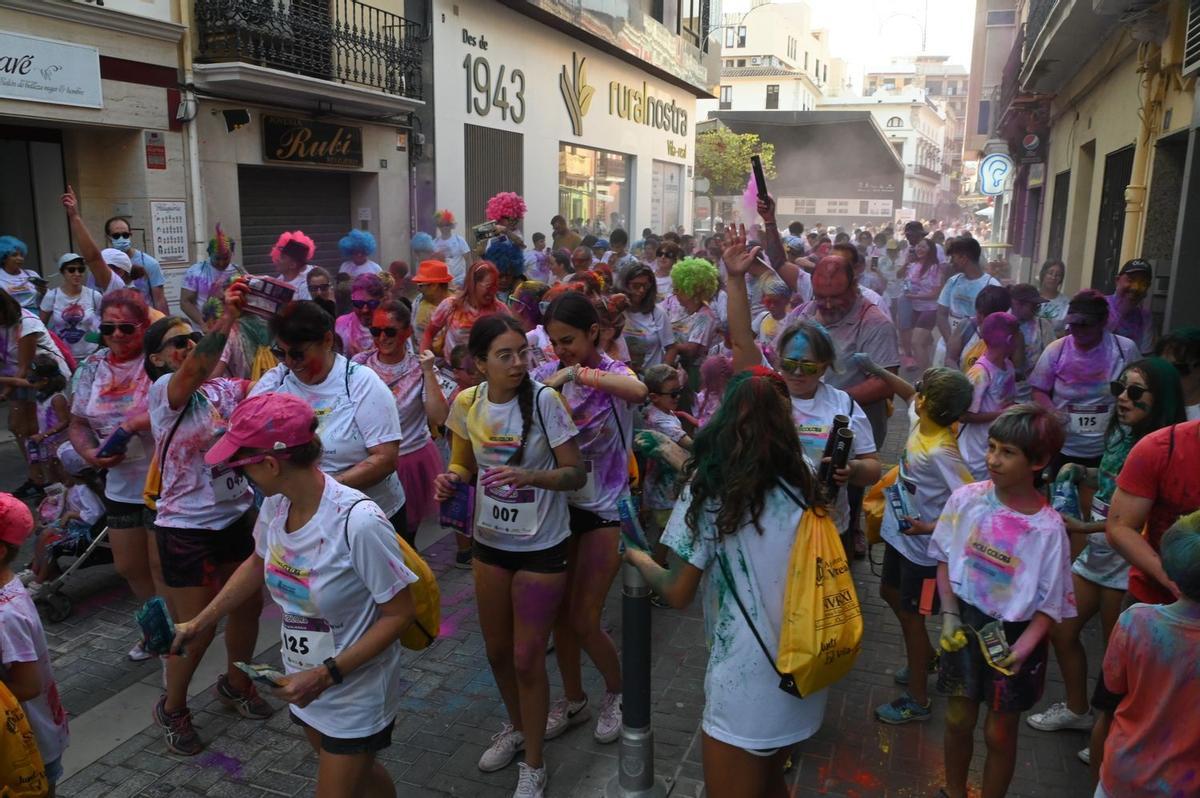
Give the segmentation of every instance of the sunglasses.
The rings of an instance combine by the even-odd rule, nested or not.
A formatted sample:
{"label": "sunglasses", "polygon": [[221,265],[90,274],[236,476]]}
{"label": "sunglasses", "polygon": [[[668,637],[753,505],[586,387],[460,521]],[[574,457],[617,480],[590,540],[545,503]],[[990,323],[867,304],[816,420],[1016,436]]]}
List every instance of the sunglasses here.
{"label": "sunglasses", "polygon": [[140,329],[141,325],[133,323],[103,323],[98,327],[102,336],[110,336],[118,331],[124,335],[132,335]]}
{"label": "sunglasses", "polygon": [[1144,395],[1149,391],[1147,387],[1136,385],[1131,385],[1118,381],[1114,381],[1110,383],[1110,391],[1113,396],[1117,398],[1126,393],[1132,401],[1136,402],[1141,400]]}
{"label": "sunglasses", "polygon": [[165,340],[159,351],[171,347],[177,350],[183,350],[187,348],[189,342],[197,343],[203,338],[203,334],[198,332],[192,332],[192,333],[174,336]]}
{"label": "sunglasses", "polygon": [[792,375],[799,374],[806,376],[814,376],[822,373],[825,369],[825,365],[808,361],[780,358],[780,369],[783,373]]}
{"label": "sunglasses", "polygon": [[380,327],[372,326],[368,328],[372,337],[380,337],[381,335],[387,338],[395,338],[399,332],[399,328],[393,327]]}
{"label": "sunglasses", "polygon": [[110,239],[114,241],[121,240],[127,240],[131,239],[131,233],[115,233],[110,235]]}
{"label": "sunglasses", "polygon": [[224,469],[235,471],[240,473],[244,466],[260,463],[271,457],[280,460],[289,459],[292,453],[292,449],[284,449],[284,450],[264,452],[244,458],[228,462],[224,464]]}
{"label": "sunglasses", "polygon": [[289,360],[299,360],[303,358],[306,352],[314,343],[309,342],[298,348],[286,348],[276,345],[272,346],[269,351],[280,361]]}
{"label": "sunglasses", "polygon": [[310,284],[308,287],[310,294],[324,294],[330,292],[332,289],[332,285],[328,283],[324,284]]}
{"label": "sunglasses", "polygon": [[352,300],[351,303],[356,310],[367,309],[374,310],[378,308],[380,304],[380,300],[371,299],[373,300]]}
{"label": "sunglasses", "polygon": [[86,272],[87,268],[81,265],[79,266],[66,266],[61,270],[67,274],[82,274]]}
{"label": "sunglasses", "polygon": [[679,389],[674,391],[668,392],[651,392],[653,395],[670,397],[676,399],[680,397],[683,392],[682,389]]}
{"label": "sunglasses", "polygon": [[674,257],[673,253],[663,251],[656,252],[656,257],[662,258],[663,257],[669,257],[673,258]]}

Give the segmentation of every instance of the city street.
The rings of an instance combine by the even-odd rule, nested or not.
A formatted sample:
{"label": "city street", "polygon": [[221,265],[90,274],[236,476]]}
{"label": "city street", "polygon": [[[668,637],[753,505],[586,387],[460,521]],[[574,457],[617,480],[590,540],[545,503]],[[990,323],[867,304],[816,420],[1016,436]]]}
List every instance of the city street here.
{"label": "city street", "polygon": [[[317,761],[284,710],[265,722],[240,720],[215,700],[219,637],[194,680],[191,708],[207,750],[193,759],[167,754],[159,730],[150,723],[150,709],[160,693],[160,670],[156,662],[130,663],[124,654],[138,638],[132,598],[108,565],[82,571],[67,591],[76,601],[74,614],[62,624],[46,624],[56,676],[71,719],[72,740],[64,761],[67,773],[58,795],[85,798],[229,796],[233,798],[312,795]],[[418,540],[439,580],[443,601],[441,639],[423,653],[404,652],[407,672],[405,698],[390,747],[379,754],[402,796],[508,796],[514,781],[513,767],[487,775],[476,768],[477,757],[503,722],[503,709],[489,671],[478,628],[470,572],[453,568],[453,538],[427,526]],[[903,645],[896,621],[877,594],[878,580],[866,561],[852,567],[865,612],[865,644],[851,675],[833,687],[823,729],[797,750],[790,779],[797,796],[932,796],[941,783],[944,699],[933,693],[934,719],[904,727],[886,726],[874,720],[871,709],[898,694],[891,675],[903,664]],[[706,655],[699,600],[685,612],[653,610],[653,677],[656,768],[675,796],[703,796],[698,730]],[[1087,742],[1082,732],[1041,733],[1021,724],[1016,778],[1008,795],[1023,798],[1091,796],[1087,770],[1075,755]],[[551,796],[599,796],[617,770],[617,745],[594,744],[587,723],[546,744]],[[278,610],[269,602],[261,624],[258,661],[278,664]],[[903,406],[896,407],[883,457],[894,463],[903,437]],[[11,489],[17,471],[14,446],[0,444],[0,488]],[[1062,686],[1057,666],[1050,666],[1043,705],[1061,698]],[[615,586],[605,615],[619,636],[621,596]],[[585,658],[585,682],[594,703],[602,693],[602,682]],[[1098,627],[1093,623],[1084,635],[1095,670]],[[977,733],[974,781],[982,764],[982,731]],[[550,657],[552,691],[559,683],[555,662]]]}

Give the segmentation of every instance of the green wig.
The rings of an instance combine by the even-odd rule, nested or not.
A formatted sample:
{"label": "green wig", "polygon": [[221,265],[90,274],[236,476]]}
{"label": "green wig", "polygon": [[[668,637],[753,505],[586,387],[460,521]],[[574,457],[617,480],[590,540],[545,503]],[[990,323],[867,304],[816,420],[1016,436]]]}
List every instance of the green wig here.
{"label": "green wig", "polygon": [[236,248],[236,242],[222,230],[220,223],[217,223],[215,230],[215,236],[208,241],[207,251],[210,256],[219,255],[232,257],[233,253]]}
{"label": "green wig", "polygon": [[718,288],[718,272],[716,267],[706,259],[692,257],[682,260],[674,265],[670,274],[673,288],[676,293],[696,301],[709,302],[715,295]]}

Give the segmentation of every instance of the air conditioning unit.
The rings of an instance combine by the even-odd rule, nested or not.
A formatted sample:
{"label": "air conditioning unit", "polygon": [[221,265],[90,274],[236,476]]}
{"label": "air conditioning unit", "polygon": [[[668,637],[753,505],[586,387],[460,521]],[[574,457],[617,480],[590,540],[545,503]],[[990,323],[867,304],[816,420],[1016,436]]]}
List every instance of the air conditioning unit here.
{"label": "air conditioning unit", "polygon": [[761,57],[752,57],[750,60],[751,65],[756,66],[760,65],[762,61]]}

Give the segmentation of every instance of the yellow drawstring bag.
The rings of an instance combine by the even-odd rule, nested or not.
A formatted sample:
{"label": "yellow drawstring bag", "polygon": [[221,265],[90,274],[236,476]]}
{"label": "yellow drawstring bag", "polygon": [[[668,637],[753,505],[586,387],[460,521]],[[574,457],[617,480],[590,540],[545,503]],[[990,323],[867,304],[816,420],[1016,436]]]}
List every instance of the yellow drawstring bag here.
{"label": "yellow drawstring bag", "polygon": [[15,798],[34,798],[47,795],[49,788],[44,766],[34,735],[23,708],[4,683],[0,681],[0,710],[3,714],[4,723],[0,723],[0,795]]}
{"label": "yellow drawstring bag", "polygon": [[868,545],[872,545],[882,542],[881,529],[882,521],[887,508],[885,490],[897,482],[899,471],[899,465],[893,467],[882,476],[880,480],[865,493],[862,506],[865,524],[865,532]]}

